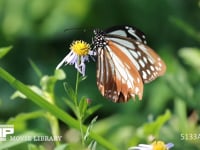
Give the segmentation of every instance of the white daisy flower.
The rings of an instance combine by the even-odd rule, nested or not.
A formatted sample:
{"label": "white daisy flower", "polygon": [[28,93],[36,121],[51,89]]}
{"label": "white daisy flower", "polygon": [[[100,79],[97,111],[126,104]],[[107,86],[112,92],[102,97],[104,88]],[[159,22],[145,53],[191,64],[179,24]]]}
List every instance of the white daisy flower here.
{"label": "white daisy flower", "polygon": [[73,41],[70,47],[70,51],[71,50],[69,54],[57,65],[56,69],[59,69],[63,64],[68,65],[66,64],[75,65],[75,67],[84,77],[85,75],[85,68],[86,70],[85,62],[89,61],[89,56],[94,56],[95,54],[95,52],[91,51],[90,46],[89,44],[81,40],[76,40],[78,41]]}
{"label": "white daisy flower", "polygon": [[154,142],[150,145],[144,144],[138,144],[140,145],[133,147],[131,147],[127,150],[168,150],[173,147],[174,147],[174,144],[172,143],[165,144],[164,142],[160,141],[156,141]]}

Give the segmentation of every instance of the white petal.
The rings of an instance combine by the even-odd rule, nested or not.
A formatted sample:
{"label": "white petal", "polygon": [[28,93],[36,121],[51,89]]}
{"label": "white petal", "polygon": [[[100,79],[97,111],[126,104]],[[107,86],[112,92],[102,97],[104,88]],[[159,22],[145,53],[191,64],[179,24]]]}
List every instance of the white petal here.
{"label": "white petal", "polygon": [[56,69],[59,69],[66,61],[68,57],[68,55],[57,65]]}
{"label": "white petal", "polygon": [[57,65],[56,69],[59,69],[64,63],[69,64],[73,64],[77,61],[76,58],[77,60],[76,56],[77,57],[75,53],[71,51],[65,58],[64,56],[64,59]]}

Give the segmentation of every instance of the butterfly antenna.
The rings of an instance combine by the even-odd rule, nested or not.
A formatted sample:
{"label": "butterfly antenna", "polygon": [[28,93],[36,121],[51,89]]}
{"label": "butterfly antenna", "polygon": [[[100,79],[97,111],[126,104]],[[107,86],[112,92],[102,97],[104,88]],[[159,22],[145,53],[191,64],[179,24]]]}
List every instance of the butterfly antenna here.
{"label": "butterfly antenna", "polygon": [[81,31],[85,32],[89,30],[93,30],[94,28],[94,27],[80,28],[76,27],[78,28],[67,28],[63,31],[65,32],[70,31],[75,31],[80,30],[78,31],[83,30]]}

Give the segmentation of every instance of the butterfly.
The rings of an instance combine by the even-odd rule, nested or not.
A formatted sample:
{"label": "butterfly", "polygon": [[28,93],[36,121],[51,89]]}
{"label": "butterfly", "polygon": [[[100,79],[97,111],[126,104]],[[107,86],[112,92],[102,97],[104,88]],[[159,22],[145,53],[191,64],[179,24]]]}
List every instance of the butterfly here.
{"label": "butterfly", "polygon": [[164,74],[166,70],[166,66],[163,60],[147,45],[146,38],[143,32],[132,26],[129,26],[114,26],[106,30],[94,29],[94,36],[92,40],[93,50],[97,52],[97,71],[96,75],[98,88],[102,95],[107,98],[112,100],[114,102],[127,102],[131,98],[135,99],[136,94],[141,101],[143,94],[144,83],[150,82],[160,76]]}

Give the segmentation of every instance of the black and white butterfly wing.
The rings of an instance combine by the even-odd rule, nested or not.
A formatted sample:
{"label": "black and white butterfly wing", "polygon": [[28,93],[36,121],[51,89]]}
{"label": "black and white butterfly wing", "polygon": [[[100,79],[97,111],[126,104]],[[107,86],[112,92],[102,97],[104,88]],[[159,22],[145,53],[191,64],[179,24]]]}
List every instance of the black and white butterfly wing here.
{"label": "black and white butterfly wing", "polygon": [[[136,68],[134,67],[129,67],[135,64],[134,63],[125,53],[118,49],[121,48],[114,43],[115,42],[109,41],[108,46],[104,49],[99,49],[98,51],[97,82],[98,87],[102,95],[110,99],[115,102],[124,102],[128,101],[131,97],[135,98],[135,95],[138,95],[141,100],[143,93],[143,83],[141,78]],[[121,59],[127,60],[125,61],[121,61]]]}
{"label": "black and white butterfly wing", "polygon": [[144,33],[135,27],[131,26],[115,26],[113,27],[112,27],[108,29],[105,30],[105,33],[110,35],[119,36],[119,38],[122,37],[133,39],[140,42],[144,44],[147,44],[146,37]]}
{"label": "black and white butterfly wing", "polygon": [[97,78],[97,84],[100,91],[102,95],[110,99],[115,102],[124,102],[128,101],[132,96],[134,99],[136,94],[142,100],[143,90],[143,83],[147,83],[153,80],[160,75],[164,74],[166,67],[164,63],[161,59],[151,48],[146,45],[146,41],[145,37],[141,31],[137,30],[133,27],[127,26],[122,26],[118,27],[113,27],[109,29],[104,32],[99,32],[95,34],[94,44],[96,49],[98,53]]}

